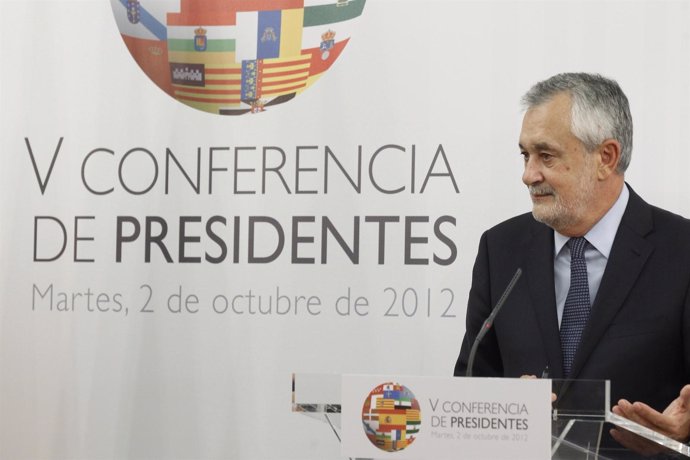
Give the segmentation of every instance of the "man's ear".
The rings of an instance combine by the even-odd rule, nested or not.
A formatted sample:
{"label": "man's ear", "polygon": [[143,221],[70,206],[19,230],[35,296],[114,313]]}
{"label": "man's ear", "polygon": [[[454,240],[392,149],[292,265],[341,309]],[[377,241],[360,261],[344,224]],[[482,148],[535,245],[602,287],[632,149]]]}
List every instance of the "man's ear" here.
{"label": "man's ear", "polygon": [[599,162],[597,174],[599,179],[603,180],[607,178],[612,174],[616,173],[616,169],[620,161],[621,153],[621,147],[619,141],[612,139],[606,139],[599,147],[597,151]]}

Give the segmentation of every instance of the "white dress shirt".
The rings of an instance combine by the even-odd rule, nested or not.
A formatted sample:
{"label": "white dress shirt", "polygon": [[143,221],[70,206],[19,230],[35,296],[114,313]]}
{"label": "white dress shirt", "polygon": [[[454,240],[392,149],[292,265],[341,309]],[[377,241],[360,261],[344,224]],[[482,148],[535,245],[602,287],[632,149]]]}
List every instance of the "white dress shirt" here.
{"label": "white dress shirt", "polygon": [[[626,185],[624,185],[618,199],[605,215],[584,236],[589,243],[585,249],[590,300],[590,306],[594,303],[617,231],[629,199],[629,192]],[[570,286],[570,249],[566,244],[570,238],[554,231],[554,274],[556,303],[559,326],[560,326],[567,294]]]}

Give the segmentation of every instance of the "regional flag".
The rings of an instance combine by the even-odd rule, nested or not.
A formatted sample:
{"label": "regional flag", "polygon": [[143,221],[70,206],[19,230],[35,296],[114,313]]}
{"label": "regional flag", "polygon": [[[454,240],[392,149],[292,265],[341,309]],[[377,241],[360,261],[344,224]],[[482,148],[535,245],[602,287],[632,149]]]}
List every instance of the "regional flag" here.
{"label": "regional flag", "polygon": [[421,419],[420,415],[420,411],[416,409],[409,409],[405,411],[408,419],[408,421],[420,421]]}
{"label": "regional flag", "polygon": [[382,398],[381,399],[377,399],[376,404],[376,408],[379,409],[394,409],[394,401],[390,399],[386,399]]}
{"label": "regional flag", "polygon": [[257,45],[257,59],[264,59],[276,58],[280,56],[281,22],[282,15],[280,11],[259,11],[258,16]]}
{"label": "regional flag", "polygon": [[259,98],[258,89],[259,67],[259,62],[255,60],[247,60],[242,62],[241,99],[246,100],[254,100]]}
{"label": "regional flag", "polygon": [[275,96],[293,93],[303,90],[306,86],[307,80],[309,76],[310,66],[309,57],[301,56],[300,57],[284,59],[263,60],[261,68],[261,86],[260,95]]}
{"label": "regional flag", "polygon": [[396,407],[401,408],[408,408],[412,407],[412,403],[411,400],[402,398],[396,400]]}
{"label": "regional flag", "polygon": [[403,428],[406,426],[407,420],[406,416],[403,412],[403,414],[390,414],[385,416],[385,422],[382,422],[381,418],[379,418],[379,422],[382,427],[399,428]]}

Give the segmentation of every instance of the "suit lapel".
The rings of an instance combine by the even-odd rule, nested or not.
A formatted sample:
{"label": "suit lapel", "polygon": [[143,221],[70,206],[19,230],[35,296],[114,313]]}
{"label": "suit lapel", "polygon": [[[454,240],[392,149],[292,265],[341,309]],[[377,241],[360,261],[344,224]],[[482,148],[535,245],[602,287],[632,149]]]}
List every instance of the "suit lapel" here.
{"label": "suit lapel", "polygon": [[589,321],[583,333],[582,340],[574,359],[571,377],[575,379],[617,313],[623,304],[654,248],[644,237],[652,230],[653,226],[651,208],[637,195],[630,188],[630,198],[616,235],[602,279],[598,293],[594,301]]}
{"label": "suit lapel", "polygon": [[562,359],[557,317],[554,284],[554,249],[553,230],[542,224],[538,224],[533,227],[533,231],[529,249],[524,264],[533,308],[535,312],[548,362],[552,375],[557,377],[562,375]]}

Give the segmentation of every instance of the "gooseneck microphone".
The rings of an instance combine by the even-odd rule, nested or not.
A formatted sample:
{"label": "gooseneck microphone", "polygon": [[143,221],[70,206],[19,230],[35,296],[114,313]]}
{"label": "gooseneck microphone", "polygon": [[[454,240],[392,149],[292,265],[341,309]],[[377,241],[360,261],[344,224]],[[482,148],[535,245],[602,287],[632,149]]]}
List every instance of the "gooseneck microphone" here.
{"label": "gooseneck microphone", "polygon": [[522,273],[521,268],[517,268],[515,273],[505,290],[488,317],[484,322],[474,341],[469,355],[466,373],[466,377],[471,377],[472,375],[473,366],[479,344],[488,331],[492,326],[495,318],[515,286]]}

